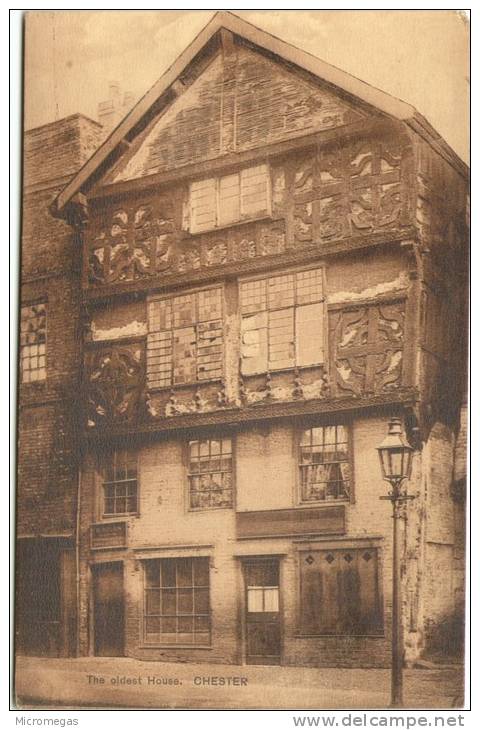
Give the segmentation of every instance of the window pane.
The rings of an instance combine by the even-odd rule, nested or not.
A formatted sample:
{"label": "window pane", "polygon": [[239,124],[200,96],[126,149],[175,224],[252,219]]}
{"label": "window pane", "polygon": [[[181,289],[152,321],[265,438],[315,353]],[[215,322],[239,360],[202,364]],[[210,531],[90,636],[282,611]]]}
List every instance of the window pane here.
{"label": "window pane", "polygon": [[242,282],[240,285],[240,294],[242,313],[254,313],[265,310],[267,306],[267,298],[266,289],[267,279],[257,280],[258,281]]}
{"label": "window pane", "polygon": [[238,174],[234,174],[219,179],[219,199],[218,203],[219,207],[218,212],[219,225],[225,225],[240,220],[240,179]]}
{"label": "window pane", "polygon": [[279,573],[278,562],[268,561],[257,561],[259,562],[248,564],[245,569],[247,585],[251,587],[258,586],[278,586],[279,578]]}
{"label": "window pane", "polygon": [[145,619],[145,630],[147,638],[151,634],[158,634],[160,630],[160,618],[155,618],[149,617]]}
{"label": "window pane", "polygon": [[[348,498],[350,490],[350,471],[347,434],[345,427],[341,426],[326,426],[312,429],[302,433],[300,448],[300,481],[302,488],[302,501],[343,499]],[[338,442],[339,438],[346,440],[342,444]]]}
{"label": "window pane", "polygon": [[[190,487],[190,509],[224,508],[232,505],[232,491],[231,472],[232,468],[231,455],[231,439],[197,441],[194,448],[190,447],[189,483]],[[224,448],[227,456],[222,456]]]}
{"label": "window pane", "polygon": [[[145,631],[149,636],[149,640],[156,643],[177,644],[187,643],[208,644],[210,639],[209,597],[208,580],[208,558],[176,558],[148,561],[145,565]],[[174,581],[172,587],[148,588],[152,584],[158,585],[160,577],[165,581]],[[204,583],[206,587],[182,587],[180,583],[192,582],[192,573],[197,586]],[[150,620],[152,614],[160,614],[160,618],[153,625]]]}
{"label": "window pane", "polygon": [[253,588],[249,587],[247,590],[247,608],[248,612],[253,613],[263,612],[263,588]]}
{"label": "window pane", "polygon": [[268,303],[269,309],[285,308],[294,305],[294,274],[288,274],[282,276],[272,277],[268,279]]}
{"label": "window pane", "polygon": [[112,498],[105,498],[104,514],[106,514],[106,515],[115,513],[114,512],[114,499]]}
{"label": "window pane", "polygon": [[176,615],[177,611],[176,594],[175,589],[170,589],[162,588],[162,615],[169,616]]}
{"label": "window pane", "polygon": [[161,583],[163,587],[175,587],[176,583],[176,561],[167,559],[161,561]]}
{"label": "window pane", "polygon": [[265,612],[279,612],[279,588],[264,588],[264,608]]}
{"label": "window pane", "polygon": [[209,586],[209,562],[208,558],[198,558],[194,560],[194,584],[197,586]]}
{"label": "window pane", "polygon": [[145,579],[147,587],[151,587],[160,586],[160,565],[159,561],[147,561],[145,564]]}
{"label": "window pane", "polygon": [[175,634],[177,630],[177,618],[169,618],[163,617],[161,621],[161,628],[163,633],[170,633]]}
{"label": "window pane", "polygon": [[175,330],[173,336],[173,383],[178,384],[196,382],[196,333],[195,328],[191,327]]}
{"label": "window pane", "polygon": [[268,196],[269,192],[268,177],[268,169],[267,165],[261,165],[241,171],[241,208],[242,216],[248,217],[257,214],[269,212],[269,203]]}
{"label": "window pane", "polygon": [[309,366],[322,363],[324,360],[324,326],[323,317],[324,311],[322,303],[316,303],[297,307],[295,324],[296,334],[296,364],[300,366]]}
{"label": "window pane", "polygon": [[194,621],[195,631],[196,633],[201,632],[208,632],[210,627],[209,624],[209,616],[196,616]]}
{"label": "window pane", "polygon": [[193,614],[193,589],[179,589],[177,599],[178,597],[178,614]]}
{"label": "window pane", "polygon": [[314,269],[296,273],[296,303],[299,305],[307,304],[321,301],[323,298],[323,282],[322,269]]}
{"label": "window pane", "polygon": [[195,232],[212,229],[216,224],[216,180],[213,178],[192,183],[190,187],[191,225],[191,230]]}
{"label": "window pane", "polygon": [[192,586],[192,559],[187,558],[185,559],[179,559],[177,562],[177,586]]}
{"label": "window pane", "polygon": [[269,364],[272,370],[292,367],[294,364],[294,312],[293,308],[270,311],[269,316]]}
{"label": "window pane", "polygon": [[160,614],[160,590],[154,589],[149,589],[146,593],[146,600],[147,598],[146,607],[146,613],[150,615],[151,614]]}
{"label": "window pane", "polygon": [[178,619],[178,633],[193,633],[193,617],[188,617],[180,616]]}
{"label": "window pane", "polygon": [[195,600],[195,614],[209,614],[209,594],[208,589],[201,588],[197,588],[195,591],[194,602]]}
{"label": "window pane", "polygon": [[44,304],[22,306],[20,314],[20,327],[21,331],[20,344],[20,363],[22,382],[26,383],[44,380],[46,378],[45,359],[46,325],[46,308]]}

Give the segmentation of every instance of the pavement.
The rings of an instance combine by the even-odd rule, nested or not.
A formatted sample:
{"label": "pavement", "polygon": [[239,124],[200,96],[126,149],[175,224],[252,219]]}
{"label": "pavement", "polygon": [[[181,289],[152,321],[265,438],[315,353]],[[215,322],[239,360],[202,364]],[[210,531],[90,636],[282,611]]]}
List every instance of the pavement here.
{"label": "pavement", "polygon": [[[27,657],[17,657],[15,676],[16,706],[20,709],[84,708],[195,709],[388,709],[390,689],[390,671],[386,669],[314,668],[175,663],[119,658],[84,657],[72,659]],[[433,709],[463,707],[463,668],[459,665],[404,670],[404,708]]]}

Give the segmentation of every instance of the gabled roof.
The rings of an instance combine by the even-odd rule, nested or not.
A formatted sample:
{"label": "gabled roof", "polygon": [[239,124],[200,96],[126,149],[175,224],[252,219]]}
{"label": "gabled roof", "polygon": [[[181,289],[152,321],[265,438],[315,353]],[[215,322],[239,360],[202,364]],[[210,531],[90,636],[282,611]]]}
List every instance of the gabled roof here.
{"label": "gabled roof", "polygon": [[99,169],[106,170],[118,160],[124,150],[143,128],[142,120],[151,115],[155,109],[159,113],[158,101],[163,97],[167,106],[175,102],[176,94],[168,94],[196,57],[200,54],[219,31],[223,29],[311,74],[388,116],[405,122],[440,152],[463,175],[467,176],[467,167],[414,107],[305,52],[258,28],[230,12],[222,11],[216,13],[212,19],[155,84],[139,101],[62,191],[54,203],[53,212],[60,217],[68,204],[76,194],[85,190],[98,175]]}

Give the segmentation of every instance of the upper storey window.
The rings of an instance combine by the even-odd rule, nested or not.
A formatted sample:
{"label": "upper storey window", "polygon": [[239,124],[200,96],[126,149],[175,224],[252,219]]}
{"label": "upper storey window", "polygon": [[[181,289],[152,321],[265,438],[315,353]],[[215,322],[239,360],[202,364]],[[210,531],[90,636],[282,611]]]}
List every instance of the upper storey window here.
{"label": "upper storey window", "polygon": [[218,287],[200,291],[151,301],[148,307],[147,378],[149,387],[166,387],[172,385],[180,385],[221,378],[223,370],[223,318],[222,289]]}
{"label": "upper storey window", "polygon": [[296,367],[312,366],[324,363],[324,310],[323,273],[322,269],[312,269],[245,281],[240,284],[240,294],[242,321],[241,348],[241,372],[246,375]]}
{"label": "upper storey window", "polygon": [[190,190],[190,232],[195,233],[206,231],[269,214],[270,210],[270,193],[269,172],[267,164],[248,168],[236,173],[217,178],[210,178],[191,183]]}
{"label": "upper storey window", "polygon": [[25,306],[21,307],[20,341],[21,377],[23,383],[46,380],[46,306],[43,302],[38,304]]}
{"label": "upper storey window", "polygon": [[137,478],[137,456],[135,452],[125,450],[121,451],[115,451],[110,454],[105,466],[103,486],[103,516],[108,517],[136,513],[138,509]]}

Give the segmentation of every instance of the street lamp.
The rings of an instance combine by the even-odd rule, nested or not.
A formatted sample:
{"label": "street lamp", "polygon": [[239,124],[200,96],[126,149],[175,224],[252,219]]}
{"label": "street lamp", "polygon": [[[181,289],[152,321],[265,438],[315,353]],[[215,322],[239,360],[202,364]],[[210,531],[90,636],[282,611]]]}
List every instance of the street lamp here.
{"label": "street lamp", "polygon": [[379,498],[390,500],[392,504],[393,518],[393,559],[392,594],[392,659],[391,682],[391,707],[399,707],[403,706],[403,666],[404,656],[402,618],[401,574],[401,533],[399,527],[401,516],[401,503],[414,497],[406,494],[406,489],[402,489],[402,483],[410,477],[411,471],[413,450],[404,437],[400,418],[392,418],[389,423],[388,435],[377,448],[379,455],[383,479],[390,483],[391,489],[387,495]]}

